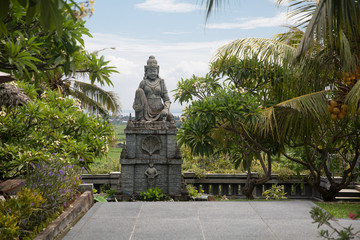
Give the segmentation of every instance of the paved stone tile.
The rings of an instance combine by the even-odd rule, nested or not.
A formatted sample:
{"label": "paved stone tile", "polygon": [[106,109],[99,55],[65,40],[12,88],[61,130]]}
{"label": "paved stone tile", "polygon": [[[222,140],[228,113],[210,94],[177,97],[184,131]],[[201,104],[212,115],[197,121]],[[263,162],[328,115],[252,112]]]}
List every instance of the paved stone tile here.
{"label": "paved stone tile", "polygon": [[240,218],[245,219],[260,219],[260,217],[248,202],[243,201],[239,202],[234,202],[229,201],[229,202],[198,202],[199,213],[202,219],[210,218],[213,219],[238,219]]}
{"label": "paved stone tile", "polygon": [[90,218],[82,228],[78,230],[76,234],[69,238],[66,236],[62,239],[69,240],[67,239],[80,240],[100,239],[113,240],[126,240],[130,237],[136,218],[131,219],[127,218],[119,219],[114,220],[113,218]]}
{"label": "paved stone tile", "polygon": [[[221,240],[242,239],[265,239],[288,240],[319,239],[317,225],[313,224],[309,212],[315,204],[310,201],[296,200],[287,201],[254,201],[224,202],[130,202],[108,203],[97,203],[84,216],[66,235],[63,239],[67,240],[130,239],[158,239],[162,240],[191,239]],[[355,230],[360,230],[360,221],[340,219],[333,224],[346,227],[352,224]]]}
{"label": "paved stone tile", "polygon": [[99,204],[100,206],[97,211],[96,214],[97,217],[106,218],[117,218],[132,217],[136,218],[142,206],[142,202],[109,202],[105,203],[96,203],[95,206]]}
{"label": "paved stone tile", "polygon": [[180,218],[180,219],[192,217],[197,217],[197,205],[193,202],[143,202],[143,206],[141,212],[141,218],[150,218],[148,219],[160,218],[175,219]]}
{"label": "paved stone tile", "polygon": [[276,239],[273,235],[271,231],[267,227],[265,223],[256,219],[249,219],[240,217],[237,219],[215,219],[206,218],[208,219],[202,219],[202,224],[205,234],[206,240],[215,240],[220,239],[233,240],[257,240],[262,239],[271,240]]}
{"label": "paved stone tile", "polygon": [[280,239],[285,240],[289,239],[294,240],[317,240],[321,239],[317,233],[319,231],[316,224],[312,224],[312,219],[296,219],[290,220],[288,219],[284,220],[277,219],[273,220],[264,220],[268,226],[276,236]]}
{"label": "paved stone tile", "polygon": [[147,240],[170,239],[168,240],[177,239],[181,240],[196,239],[203,239],[202,231],[199,219],[195,217],[189,217],[170,219],[172,218],[145,218],[141,217],[138,222],[135,229],[134,233],[131,239],[134,240]]}
{"label": "paved stone tile", "polygon": [[260,216],[264,219],[290,219],[288,220],[297,219],[309,219],[310,215],[309,213],[312,207],[316,205],[310,201],[298,200],[288,200],[286,201],[253,201],[249,203]]}

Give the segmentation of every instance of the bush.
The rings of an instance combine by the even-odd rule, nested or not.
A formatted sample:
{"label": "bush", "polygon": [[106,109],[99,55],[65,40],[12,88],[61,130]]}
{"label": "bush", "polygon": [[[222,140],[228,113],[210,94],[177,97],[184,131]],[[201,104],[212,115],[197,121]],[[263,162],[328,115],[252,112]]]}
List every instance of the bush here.
{"label": "bush", "polygon": [[[192,185],[188,184],[190,185],[186,185],[186,187],[189,193],[191,199],[195,199],[196,197],[200,196],[200,194],[196,187]],[[199,191],[203,193],[205,191],[201,190]]]}
{"label": "bush", "polygon": [[43,205],[46,201],[38,190],[32,190],[28,188],[24,188],[18,192],[15,198],[11,198],[4,201],[0,201],[0,235],[2,239],[22,239],[29,235],[33,232],[38,230],[38,226],[42,220],[38,216],[42,209]]}
{"label": "bush", "polygon": [[313,207],[310,212],[312,220],[313,219],[313,223],[318,223],[317,229],[318,228],[319,228],[323,225],[328,226],[326,227],[330,228],[331,233],[327,230],[322,229],[319,231],[319,235],[324,238],[330,240],[336,239],[337,240],[341,240],[358,239],[360,236],[360,232],[359,230],[355,232],[354,233],[354,229],[351,225],[347,227],[342,227],[342,225],[340,229],[335,228],[329,221],[333,219],[333,216],[319,207]]}
{"label": "bush", "polygon": [[271,188],[263,192],[262,195],[263,196],[267,199],[266,200],[272,199],[275,200],[287,199],[286,194],[287,193],[283,191],[283,186],[280,186],[276,184],[273,184]]}
{"label": "bush", "polygon": [[66,207],[66,202],[74,197],[77,192],[77,188],[81,182],[81,178],[80,175],[82,171],[78,166],[69,163],[68,159],[63,159],[55,154],[46,162],[41,162],[32,169],[29,173],[26,178],[26,186],[32,189],[36,189],[40,191],[46,200],[46,202],[43,207],[43,215],[49,215],[54,212],[61,209],[62,207]]}
{"label": "bush", "polygon": [[69,161],[73,164],[89,169],[89,165],[93,162],[94,158],[103,156],[107,154],[109,144],[113,137],[113,129],[110,123],[97,116],[83,112],[78,101],[73,99],[63,98],[62,95],[55,91],[50,91],[42,94],[42,99],[38,99],[23,106],[16,109],[8,110],[3,109],[2,114],[0,114],[0,179],[12,178],[16,176],[24,174],[32,168],[32,164],[36,165],[40,162],[50,158],[51,153],[55,153],[60,157]]}
{"label": "bush", "polygon": [[163,194],[161,189],[157,187],[153,188],[149,188],[147,191],[148,192],[140,192],[140,200],[147,201],[161,201],[170,200],[170,197],[167,196]]}
{"label": "bush", "polygon": [[80,175],[83,170],[78,166],[70,164],[68,160],[57,156],[54,154],[45,162],[40,162],[32,167],[27,176],[22,190],[18,192],[17,196],[0,202],[0,236],[4,239],[25,239],[35,235],[39,232],[66,207],[68,202],[76,196],[77,188],[81,181]]}

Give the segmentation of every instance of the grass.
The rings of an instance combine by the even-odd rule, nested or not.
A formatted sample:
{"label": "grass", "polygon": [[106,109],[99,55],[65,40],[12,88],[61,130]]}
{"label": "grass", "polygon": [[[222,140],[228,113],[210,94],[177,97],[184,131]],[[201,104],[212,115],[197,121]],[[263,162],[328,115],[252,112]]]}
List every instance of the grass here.
{"label": "grass", "polygon": [[93,174],[103,174],[116,171],[120,171],[120,156],[122,149],[123,148],[120,148],[116,147],[117,144],[125,142],[126,137],[125,139],[124,129],[126,128],[126,124],[125,123],[123,124],[119,124],[113,125],[116,138],[116,141],[114,145],[115,146],[109,147],[109,151],[107,156],[102,158],[99,158],[95,159],[93,164],[91,164],[91,168],[90,173]]}
{"label": "grass", "polygon": [[339,218],[349,218],[349,213],[355,213],[359,211],[360,211],[360,203],[333,203],[319,202],[315,202],[315,204],[322,208],[326,211],[334,216],[334,217]]}

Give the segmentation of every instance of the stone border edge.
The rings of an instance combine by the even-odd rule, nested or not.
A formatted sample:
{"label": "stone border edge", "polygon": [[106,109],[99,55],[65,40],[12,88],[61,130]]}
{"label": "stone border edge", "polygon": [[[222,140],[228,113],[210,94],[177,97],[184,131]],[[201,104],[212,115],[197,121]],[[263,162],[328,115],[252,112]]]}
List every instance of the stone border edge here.
{"label": "stone border edge", "polygon": [[54,239],[65,231],[72,226],[73,222],[78,221],[80,217],[81,217],[92,207],[93,203],[93,195],[91,191],[86,191],[81,194],[79,198],[71,204],[72,207],[67,208],[60,216],[53,221],[48,226],[33,239],[36,240],[50,240]]}

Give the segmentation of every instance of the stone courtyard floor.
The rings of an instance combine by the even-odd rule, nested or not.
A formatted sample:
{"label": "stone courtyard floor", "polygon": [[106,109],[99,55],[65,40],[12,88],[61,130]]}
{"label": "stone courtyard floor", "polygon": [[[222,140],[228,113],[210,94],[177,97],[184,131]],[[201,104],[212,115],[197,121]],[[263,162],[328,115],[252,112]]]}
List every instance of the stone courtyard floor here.
{"label": "stone courtyard floor", "polygon": [[[109,240],[114,239],[118,240],[125,239],[162,239],[166,240],[181,239],[202,239],[206,240],[219,239],[223,240],[234,239],[267,239],[300,240],[321,239],[318,234],[317,224],[313,224],[309,213],[312,207],[316,206],[312,201],[304,200],[289,200],[287,201],[232,201],[210,202],[130,202],[96,203],[72,229],[65,235],[64,240],[94,240],[104,239]],[[342,225],[346,227],[351,224],[355,230],[360,230],[360,220],[355,221],[350,219],[339,219],[331,224],[338,228]]]}

